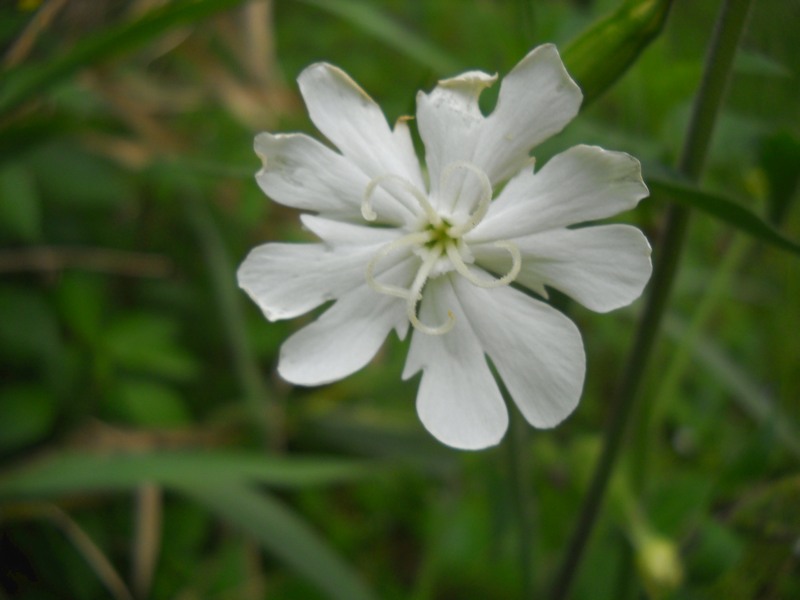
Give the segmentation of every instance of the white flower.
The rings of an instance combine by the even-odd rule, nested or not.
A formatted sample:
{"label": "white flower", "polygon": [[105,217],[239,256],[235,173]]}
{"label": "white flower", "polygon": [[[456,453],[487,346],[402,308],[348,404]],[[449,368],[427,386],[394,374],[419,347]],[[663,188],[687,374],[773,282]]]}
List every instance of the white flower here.
{"label": "white flower", "polygon": [[[414,330],[403,375],[406,379],[423,370],[416,407],[424,426],[443,443],[462,449],[479,449],[499,443],[507,427],[509,415],[487,360],[487,355],[524,417],[536,428],[555,427],[578,403],[586,371],[581,334],[570,320],[518,286],[547,298],[546,285],[561,290],[588,308],[602,313],[628,304],[639,296],[651,273],[649,243],[636,227],[621,225],[568,228],[574,224],[601,219],[632,208],[647,194],[636,158],[584,145],[559,153],[535,174],[529,150],[564,127],[576,115],[583,95],[566,72],[554,45],[535,48],[502,81],[496,108],[486,117],[478,108],[479,93],[497,78],[475,70],[441,82],[430,94],[418,93],[416,122],[426,151],[428,184],[416,156],[406,118],[390,128],[378,105],[340,69],[327,64],[313,64],[297,79],[312,121],[339,152],[301,134],[258,134],[254,146],[264,165],[256,176],[261,189],[277,203],[317,213],[301,215],[302,223],[322,241],[315,244],[270,243],[253,249],[238,271],[238,281],[271,320],[293,318],[335,299],[319,318],[290,337],[282,346],[278,370],[284,379],[299,385],[317,385],[338,380],[362,368],[373,358],[392,328],[402,340],[412,325]],[[507,181],[495,198],[493,191]]]}

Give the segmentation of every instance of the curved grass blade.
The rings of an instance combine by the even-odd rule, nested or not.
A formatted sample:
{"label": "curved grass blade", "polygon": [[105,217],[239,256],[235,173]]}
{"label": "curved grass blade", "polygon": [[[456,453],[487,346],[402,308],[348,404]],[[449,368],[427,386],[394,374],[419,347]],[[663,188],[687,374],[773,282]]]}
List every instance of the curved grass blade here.
{"label": "curved grass blade", "polygon": [[245,485],[237,484],[222,486],[197,483],[181,486],[181,491],[250,537],[258,541],[266,550],[280,559],[322,590],[331,598],[342,600],[373,600],[377,597],[369,590],[355,571],[346,563],[296,514],[287,507],[267,494],[258,492]]}
{"label": "curved grass blade", "polygon": [[68,51],[45,62],[33,65],[21,65],[2,74],[3,85],[0,89],[0,115],[12,110],[27,100],[46,91],[82,67],[126,53],[144,44],[172,28],[201,20],[219,12],[239,5],[245,0],[206,0],[199,2],[186,0],[167,4],[162,7],[151,11],[140,18],[111,26],[80,40]]}
{"label": "curved grass blade", "polygon": [[406,55],[439,74],[449,74],[464,68],[460,62],[432,43],[410,30],[403,27],[369,3],[352,0],[299,0],[304,3],[325,11],[353,24],[393,48]]}
{"label": "curved grass blade", "polygon": [[732,200],[720,195],[704,191],[694,186],[665,179],[648,177],[647,183],[651,191],[656,195],[662,195],[666,198],[690,208],[695,208],[713,216],[743,232],[783,250],[800,255],[800,244],[787,238],[767,222],[754,213]]}
{"label": "curved grass blade", "polygon": [[[780,410],[777,402],[765,391],[766,387],[749,376],[746,369],[736,363],[720,348],[709,339],[701,337],[697,339],[690,349],[697,361],[711,373],[727,390],[740,409],[758,423],[773,427],[777,439],[796,459],[800,459],[800,434],[789,415]],[[673,316],[665,319],[664,328],[666,333],[675,340],[682,340],[685,336],[689,326],[677,317]]]}
{"label": "curved grass blade", "polygon": [[324,485],[357,479],[374,472],[364,462],[319,458],[288,458],[249,453],[215,452],[152,452],[105,454],[79,453],[60,454],[7,471],[0,476],[0,500],[49,497],[67,494],[106,491],[130,491],[145,482],[171,487],[206,483],[223,487],[229,484],[243,482],[255,482],[283,488]]}

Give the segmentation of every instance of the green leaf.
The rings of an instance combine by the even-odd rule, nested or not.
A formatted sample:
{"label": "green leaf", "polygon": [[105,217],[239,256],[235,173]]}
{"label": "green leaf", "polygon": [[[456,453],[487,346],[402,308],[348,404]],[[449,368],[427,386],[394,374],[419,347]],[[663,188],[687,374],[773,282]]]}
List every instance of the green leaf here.
{"label": "green leaf", "polygon": [[108,279],[96,274],[79,272],[67,272],[62,275],[58,286],[54,295],[64,323],[69,331],[87,344],[100,345],[105,335],[104,324],[109,308]]}
{"label": "green leaf", "polygon": [[303,2],[337,16],[353,24],[393,48],[440,74],[448,74],[460,70],[463,66],[459,61],[414,32],[403,27],[369,3],[352,0],[299,0]]}
{"label": "green leaf", "polygon": [[56,404],[55,400],[45,387],[39,384],[27,384],[5,387],[0,395],[0,451],[6,451],[19,448],[37,441],[49,432],[56,418]]}
{"label": "green leaf", "polygon": [[731,199],[714,193],[708,192],[687,184],[660,178],[648,177],[647,183],[653,195],[662,195],[687,207],[697,209],[709,214],[736,228],[776,247],[800,255],[800,245],[784,236],[777,230],[757,215]]}
{"label": "green leaf", "polygon": [[77,119],[75,115],[53,109],[44,114],[34,112],[29,114],[21,115],[10,121],[4,122],[0,139],[0,161],[13,160],[42,144],[55,138],[84,133],[90,123],[92,127],[107,126],[106,120],[100,123],[100,119]]}
{"label": "green leaf", "polygon": [[154,314],[126,314],[108,327],[103,340],[105,348],[112,359],[121,367],[140,372],[172,378],[178,380],[184,380],[193,377],[197,371],[196,363],[192,358],[177,342],[177,323],[166,317]]}
{"label": "green leaf", "polygon": [[769,221],[777,223],[782,220],[790,208],[791,204],[800,185],[800,138],[786,131],[782,131],[768,137],[762,141],[759,151],[759,162],[767,177],[769,184]]}
{"label": "green leaf", "polygon": [[3,84],[0,90],[0,114],[10,111],[24,102],[45,92],[82,67],[118,56],[143,45],[172,28],[201,20],[221,11],[241,4],[245,0],[205,0],[201,2],[185,0],[165,4],[135,20],[113,25],[80,40],[68,51],[35,65],[22,65],[3,73]]}
{"label": "green leaf", "polygon": [[42,236],[41,209],[40,202],[33,175],[23,164],[15,163],[10,163],[0,170],[0,230],[6,232],[14,237],[15,241],[32,242],[40,240]]}
{"label": "green leaf", "polygon": [[5,471],[0,477],[0,499],[59,496],[67,494],[107,491],[129,491],[148,481],[169,487],[208,484],[218,487],[224,487],[234,482],[248,481],[289,488],[324,485],[361,478],[372,472],[363,462],[306,457],[300,458],[277,457],[262,454],[212,451],[176,451],[103,454],[80,452],[61,453]]}
{"label": "green leaf", "polygon": [[710,519],[704,519],[692,534],[693,542],[688,552],[688,562],[691,578],[695,581],[711,581],[734,569],[743,552],[743,543],[740,537],[728,527],[720,524]]}
{"label": "green leaf", "polygon": [[693,473],[676,473],[670,475],[668,481],[654,481],[653,489],[648,500],[648,509],[654,526],[658,531],[677,539],[684,537],[690,534],[708,511],[713,498],[714,480],[705,474],[700,475]]}
{"label": "green leaf", "polygon": [[285,562],[332,598],[343,600],[369,600],[377,598],[365,585],[357,573],[340,558],[298,515],[269,495],[255,491],[243,485],[216,486],[199,484],[183,487],[183,492],[250,537],[256,539],[265,549]]}
{"label": "green leaf", "polygon": [[569,73],[577,82],[584,93],[584,106],[606,91],[635,61],[642,52],[661,32],[673,0],[627,0],[613,13],[598,21],[568,45],[563,52],[563,59]]}
{"label": "green leaf", "polygon": [[747,74],[771,77],[788,78],[792,78],[792,69],[786,66],[764,54],[752,50],[740,49],[737,53],[734,67],[737,73],[742,74]]}
{"label": "green leaf", "polygon": [[59,358],[63,346],[56,317],[50,305],[37,290],[20,286],[4,285],[0,287],[0,357],[13,366],[44,366]]}
{"label": "green leaf", "polygon": [[136,196],[131,176],[107,158],[84,150],[66,141],[56,141],[40,147],[30,154],[29,163],[31,168],[36,174],[37,185],[45,202],[71,209],[78,208],[107,210],[131,204]]}
{"label": "green leaf", "polygon": [[109,397],[108,410],[111,414],[122,418],[127,423],[140,427],[170,427],[185,426],[191,423],[190,415],[183,397],[173,388],[157,381],[133,379],[123,379],[118,381],[115,388]]}

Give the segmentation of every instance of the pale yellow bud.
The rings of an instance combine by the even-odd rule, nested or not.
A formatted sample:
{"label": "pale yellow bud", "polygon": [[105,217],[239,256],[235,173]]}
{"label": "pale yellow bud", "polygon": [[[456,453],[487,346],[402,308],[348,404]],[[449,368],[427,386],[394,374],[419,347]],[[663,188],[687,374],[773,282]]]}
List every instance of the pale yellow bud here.
{"label": "pale yellow bud", "polygon": [[669,539],[653,534],[642,536],[637,545],[637,565],[650,597],[659,598],[667,592],[674,590],[680,586],[684,576],[683,567],[676,544]]}

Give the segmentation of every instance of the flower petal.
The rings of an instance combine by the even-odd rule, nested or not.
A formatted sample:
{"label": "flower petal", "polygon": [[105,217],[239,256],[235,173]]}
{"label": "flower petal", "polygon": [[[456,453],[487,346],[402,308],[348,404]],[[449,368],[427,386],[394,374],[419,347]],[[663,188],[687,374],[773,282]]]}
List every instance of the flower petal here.
{"label": "flower petal", "polygon": [[312,122],[339,150],[371,179],[382,175],[393,174],[405,178],[420,190],[424,188],[419,162],[414,152],[407,126],[403,125],[393,132],[379,106],[341,69],[325,63],[317,63],[306,68],[297,79]]}
{"label": "flower petal", "polygon": [[482,115],[478,105],[478,98],[483,89],[494,83],[496,77],[475,70],[443,81],[429,94],[419,93],[417,97],[417,115],[420,134],[426,149],[426,160],[430,174],[432,199],[437,206],[455,215],[470,214],[479,200],[478,186],[466,184],[469,173],[463,170],[451,179],[446,189],[440,191],[441,179],[449,164],[467,162],[484,171],[494,186],[513,175],[528,161],[530,150],[542,141],[561,130],[577,113],[582,99],[581,91],[567,73],[555,47],[551,43],[536,48],[518,63],[502,81],[496,108],[487,118]]}
{"label": "flower petal", "polygon": [[[477,71],[471,71],[443,81],[428,94],[421,92],[417,93],[417,119],[419,132],[426,150],[426,162],[430,177],[431,199],[437,207],[452,214],[456,213],[459,202],[458,191],[461,181],[468,176],[466,172],[457,172],[451,177],[446,190],[442,190],[442,177],[447,165],[459,162],[474,163],[475,147],[479,144],[484,118],[477,103],[480,93],[496,81],[497,76]],[[475,198],[471,197],[459,201],[463,205],[462,212],[468,213]]]}
{"label": "flower petal", "polygon": [[484,124],[484,133],[474,161],[486,171],[493,183],[505,180],[513,175],[527,162],[530,150],[546,139],[562,130],[577,114],[582,100],[582,94],[578,86],[569,76],[554,45],[546,44],[534,49],[517,64],[502,80],[496,107]]}
{"label": "flower petal", "polygon": [[423,322],[434,325],[446,321],[448,311],[452,311],[456,320],[454,328],[445,335],[431,335],[414,331],[403,375],[406,380],[421,369],[423,373],[417,397],[417,412],[425,428],[444,444],[461,449],[479,449],[495,445],[502,439],[508,424],[508,414],[501,394],[489,368],[478,340],[454,293],[450,275],[428,281],[420,308],[420,317]]}
{"label": "flower petal", "polygon": [[[243,262],[237,273],[238,285],[247,292],[271,321],[290,318],[303,314],[324,303],[339,297],[352,288],[365,284],[365,270],[368,263],[382,244],[390,241],[394,230],[388,229],[375,229],[375,232],[385,232],[385,239],[369,246],[331,246],[324,244],[294,244],[270,243],[253,248]],[[390,269],[401,256],[389,256],[381,265],[381,269]]]}
{"label": "flower petal", "polygon": [[[541,294],[543,284],[551,286],[567,294],[591,310],[604,313],[628,305],[640,296],[651,275],[650,246],[644,235],[634,227],[626,225],[605,225],[574,229],[556,229],[513,240],[522,254],[522,268],[515,281]],[[500,273],[510,265],[507,252],[490,244],[483,244],[470,247],[478,262]]]}
{"label": "flower petal", "polygon": [[[392,328],[400,329],[408,326],[404,303],[400,299],[378,293],[365,286],[361,286],[342,297],[315,321],[291,336],[281,347],[278,371],[283,378],[294,384],[310,386],[324,384],[341,379],[361,369],[374,357]],[[407,269],[409,278],[414,275]]]}
{"label": "flower petal", "polygon": [[486,217],[467,237],[470,243],[520,237],[547,230],[604,218],[635,207],[649,193],[643,181],[639,161],[626,153],[609,151],[598,147],[579,145],[555,156],[537,174],[526,168],[511,180],[492,204]]}
{"label": "flower petal", "polygon": [[569,319],[551,307],[507,286],[493,289],[485,289],[473,285],[463,278],[457,278],[454,283],[455,292],[481,346],[491,359],[511,396],[528,422],[539,428],[553,427],[569,415],[577,405],[581,394],[585,373],[585,356],[579,330]]}
{"label": "flower petal", "polygon": [[339,255],[323,244],[292,244],[270,243],[255,248],[248,254],[237,272],[238,285],[246,291],[259,306],[267,318],[272,321],[290,318],[303,314],[327,301],[335,299],[364,275],[364,269],[369,259],[365,252],[355,252],[348,255]]}
{"label": "flower petal", "polygon": [[[273,200],[284,205],[317,212],[333,218],[350,220],[358,222],[362,221],[361,206],[364,191],[371,179],[349,160],[310,137],[302,134],[279,134],[261,133],[255,137],[255,150],[264,165],[255,177],[259,186]],[[383,222],[400,224],[412,220],[416,207],[412,210],[379,187],[373,195],[373,206]]]}
{"label": "flower petal", "polygon": [[300,219],[304,226],[331,247],[339,247],[352,246],[357,248],[367,246],[374,247],[389,243],[394,239],[407,234],[406,230],[395,228],[375,227],[339,221],[309,214],[301,214]]}

